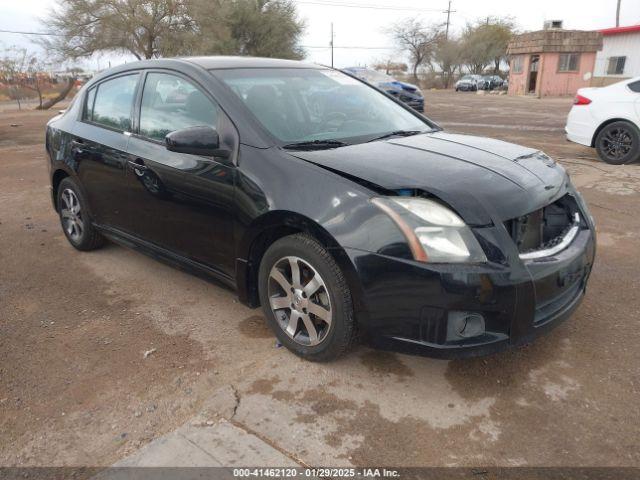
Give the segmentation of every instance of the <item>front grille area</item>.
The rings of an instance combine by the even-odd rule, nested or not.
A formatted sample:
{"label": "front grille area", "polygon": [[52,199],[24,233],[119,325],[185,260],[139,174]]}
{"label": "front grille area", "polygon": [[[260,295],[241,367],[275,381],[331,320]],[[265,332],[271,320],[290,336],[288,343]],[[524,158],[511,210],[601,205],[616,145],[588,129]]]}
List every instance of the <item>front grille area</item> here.
{"label": "front grille area", "polygon": [[579,211],[575,199],[570,195],[565,195],[557,201],[531,213],[504,222],[505,227],[516,245],[520,253],[525,253],[550,248],[559,243],[575,221],[575,214]]}

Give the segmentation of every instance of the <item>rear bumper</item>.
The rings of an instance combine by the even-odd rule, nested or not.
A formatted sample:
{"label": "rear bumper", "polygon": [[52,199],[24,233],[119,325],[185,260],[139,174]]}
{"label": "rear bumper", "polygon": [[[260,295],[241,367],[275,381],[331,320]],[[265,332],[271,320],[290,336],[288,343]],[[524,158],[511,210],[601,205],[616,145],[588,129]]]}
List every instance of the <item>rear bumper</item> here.
{"label": "rear bumper", "polygon": [[[582,301],[595,256],[596,243],[593,226],[582,230],[570,246],[553,257],[523,262],[518,259],[509,265],[432,265],[395,259],[381,255],[352,250],[347,251],[355,266],[363,286],[367,313],[366,320],[359,325],[366,342],[377,348],[439,358],[457,358],[489,354],[530,342],[570,317]],[[485,330],[483,334],[469,338],[451,338],[448,326],[451,318],[461,312],[479,314],[484,318]]]}
{"label": "rear bumper", "polygon": [[565,131],[567,140],[575,143],[590,147],[592,146],[592,135],[584,135],[584,130],[574,129],[570,128],[568,124],[565,128]]}
{"label": "rear bumper", "polygon": [[573,106],[567,118],[567,122],[565,128],[566,136],[567,140],[583,145],[591,147],[593,138],[597,127],[596,123],[592,117],[588,106]]}

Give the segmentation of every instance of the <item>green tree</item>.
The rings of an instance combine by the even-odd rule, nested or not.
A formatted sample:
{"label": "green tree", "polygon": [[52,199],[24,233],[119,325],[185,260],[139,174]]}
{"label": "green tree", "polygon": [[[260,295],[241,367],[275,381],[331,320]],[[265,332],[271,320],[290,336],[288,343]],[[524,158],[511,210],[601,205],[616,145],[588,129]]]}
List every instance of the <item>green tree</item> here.
{"label": "green tree", "polygon": [[441,71],[444,88],[449,88],[454,77],[457,71],[461,69],[463,61],[463,54],[461,42],[450,35],[449,38],[441,37],[434,48],[432,62]]}
{"label": "green tree", "polygon": [[119,52],[130,53],[138,59],[148,59],[160,56],[175,49],[175,42],[181,40],[183,35],[193,30],[194,25],[184,0],[60,0],[59,5],[50,11],[44,23],[47,31],[52,34],[51,38],[44,40],[45,46],[63,59],[76,59],[90,56],[97,52]]}
{"label": "green tree", "polygon": [[514,32],[514,25],[512,20],[508,18],[487,17],[485,21],[478,21],[477,23],[468,25],[464,31],[461,38],[463,53],[463,59],[468,68],[471,73],[478,74],[482,73],[487,67],[493,63],[493,72],[498,74],[501,61],[505,58],[507,45]]}
{"label": "green tree", "polygon": [[291,1],[249,0],[235,0],[226,21],[232,38],[235,43],[235,52],[241,55],[247,55],[299,59],[305,58],[304,51],[298,46],[298,42],[304,31],[305,26],[303,22],[298,19],[295,6]]}

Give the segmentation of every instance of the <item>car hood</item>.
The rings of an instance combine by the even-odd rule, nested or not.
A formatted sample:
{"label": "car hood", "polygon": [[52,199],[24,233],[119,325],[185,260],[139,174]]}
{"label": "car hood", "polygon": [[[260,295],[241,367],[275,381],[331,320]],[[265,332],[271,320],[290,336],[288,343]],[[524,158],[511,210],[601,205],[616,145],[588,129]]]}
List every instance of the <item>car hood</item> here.
{"label": "car hood", "polygon": [[537,150],[493,139],[448,133],[440,131],[402,138],[371,142],[328,150],[291,152],[295,156],[363,184],[388,191],[407,189],[421,190],[437,197],[453,207],[469,225],[487,225],[500,222],[532,212],[554,201],[566,193],[568,186],[568,177],[562,167]]}

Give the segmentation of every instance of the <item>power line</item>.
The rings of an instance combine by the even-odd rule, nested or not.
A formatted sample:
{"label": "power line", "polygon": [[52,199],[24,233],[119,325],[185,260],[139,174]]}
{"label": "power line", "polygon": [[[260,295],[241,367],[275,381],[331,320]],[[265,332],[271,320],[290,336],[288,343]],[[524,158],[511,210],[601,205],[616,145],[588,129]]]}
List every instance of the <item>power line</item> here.
{"label": "power line", "polygon": [[364,9],[383,10],[408,11],[413,12],[442,12],[442,9],[430,9],[420,8],[401,6],[383,5],[367,4],[351,3],[332,0],[323,1],[303,0],[296,0],[296,3],[302,4],[339,7]]}
{"label": "power line", "polygon": [[[336,49],[360,49],[383,50],[394,50],[398,48],[390,46],[388,47],[382,46],[340,46],[334,45],[333,48]],[[299,45],[304,48],[317,49],[331,49],[331,46],[319,46],[303,45]]]}
{"label": "power line", "polygon": [[40,32],[17,31],[16,31],[0,29],[0,33],[20,34],[25,35],[31,35],[50,36],[62,36],[64,35],[54,33]]}

